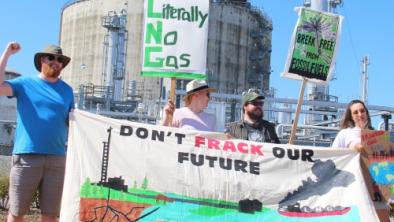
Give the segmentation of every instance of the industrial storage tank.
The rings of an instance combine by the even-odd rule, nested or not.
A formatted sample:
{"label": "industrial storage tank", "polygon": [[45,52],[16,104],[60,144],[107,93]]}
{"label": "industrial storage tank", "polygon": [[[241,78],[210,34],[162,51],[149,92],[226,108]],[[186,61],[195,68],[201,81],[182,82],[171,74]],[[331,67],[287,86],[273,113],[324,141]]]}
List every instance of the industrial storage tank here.
{"label": "industrial storage tank", "polygon": [[[0,155],[11,155],[14,137],[16,122],[17,115],[16,108],[16,98],[8,98],[4,96],[0,96],[0,111],[1,115],[0,122]],[[12,71],[5,71],[5,80],[8,80],[16,78],[20,76],[20,74],[16,72]]]}
{"label": "industrial storage tank", "polygon": [[266,93],[269,91],[270,64],[272,24],[271,20],[259,9],[254,7],[246,1],[241,1],[212,1],[210,7],[209,33],[208,50],[208,68],[209,82],[222,93],[237,94],[248,88],[255,88],[260,89]]}
{"label": "industrial storage tank", "polygon": [[[63,7],[61,17],[60,42],[65,54],[70,56],[73,60],[66,69],[62,72],[63,79],[67,82],[77,91],[81,85],[105,86],[106,68],[106,56],[108,56],[108,43],[107,39],[111,30],[111,19],[117,16],[119,17],[125,15],[125,30],[124,37],[125,47],[122,54],[125,56],[124,70],[116,70],[121,72],[123,79],[121,92],[127,92],[128,81],[135,80],[142,90],[139,92],[144,92],[144,98],[149,99],[157,97],[158,92],[150,90],[159,88],[159,82],[157,78],[143,78],[139,76],[141,68],[141,55],[143,11],[143,1],[121,0],[113,0],[109,1],[101,0],[81,0],[79,1],[72,1]],[[100,88],[96,87],[95,93],[100,93]],[[116,24],[112,27],[116,28]]]}
{"label": "industrial storage tank", "polygon": [[[61,17],[60,44],[64,48],[64,53],[72,58],[71,64],[62,72],[63,79],[71,85],[77,93],[88,92],[92,95],[96,95],[94,102],[100,103],[109,97],[117,101],[142,101],[146,104],[159,98],[162,85],[159,78],[144,78],[140,76],[142,57],[143,21],[144,0],[74,0],[64,6]],[[252,87],[261,89],[265,92],[269,89],[271,40],[272,24],[268,17],[263,14],[261,10],[254,8],[248,1],[232,0],[221,1],[215,0],[210,2],[210,11],[207,56],[207,73],[209,84],[217,88],[219,93],[239,93],[244,90]],[[117,57],[124,56],[124,60],[108,59],[108,55],[113,54],[115,49]],[[111,82],[107,73],[114,67],[116,78]],[[177,89],[184,89],[186,81],[178,80]],[[105,87],[116,86],[110,90]],[[79,85],[85,85],[84,91]]]}

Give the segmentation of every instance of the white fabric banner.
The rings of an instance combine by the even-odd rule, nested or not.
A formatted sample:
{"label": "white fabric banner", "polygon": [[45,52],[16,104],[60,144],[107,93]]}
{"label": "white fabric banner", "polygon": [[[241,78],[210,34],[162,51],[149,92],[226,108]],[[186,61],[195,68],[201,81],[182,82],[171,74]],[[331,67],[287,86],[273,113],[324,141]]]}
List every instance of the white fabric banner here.
{"label": "white fabric banner", "polygon": [[86,112],[75,110],[70,119],[69,145],[60,221],[148,221],[152,222],[179,221],[239,222],[250,221],[309,221],[317,222],[332,221],[373,222],[378,220],[373,204],[367,192],[360,168],[359,154],[349,149],[329,149],[325,148],[278,144],[258,143],[241,140],[221,140],[221,134],[177,129],[108,118]]}
{"label": "white fabric banner", "polygon": [[173,0],[144,0],[144,18],[143,61],[141,75],[146,76],[172,77],[194,79],[205,79],[206,75],[206,58],[208,37],[209,5],[209,0],[189,0],[185,1]]}

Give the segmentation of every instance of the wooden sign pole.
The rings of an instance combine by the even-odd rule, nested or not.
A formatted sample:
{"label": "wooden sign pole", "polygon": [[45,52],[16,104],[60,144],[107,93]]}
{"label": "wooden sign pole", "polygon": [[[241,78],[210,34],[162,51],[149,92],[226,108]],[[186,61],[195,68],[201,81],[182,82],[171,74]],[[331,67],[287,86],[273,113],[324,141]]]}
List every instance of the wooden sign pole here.
{"label": "wooden sign pole", "polygon": [[[171,82],[170,91],[169,100],[170,100],[175,104],[176,104],[175,95],[176,81],[176,77],[171,77]],[[169,115],[168,119],[169,123],[172,123],[173,115]]]}
{"label": "wooden sign pole", "polygon": [[175,93],[176,81],[176,77],[171,77],[171,81],[170,96],[170,100],[174,102],[175,104]]}
{"label": "wooden sign pole", "polygon": [[303,101],[305,87],[307,82],[306,78],[303,78],[302,82],[299,96],[298,101],[297,107],[295,115],[294,120],[292,127],[291,133],[289,141],[289,144],[293,144],[295,138],[296,132],[299,116],[301,109],[301,108]]}

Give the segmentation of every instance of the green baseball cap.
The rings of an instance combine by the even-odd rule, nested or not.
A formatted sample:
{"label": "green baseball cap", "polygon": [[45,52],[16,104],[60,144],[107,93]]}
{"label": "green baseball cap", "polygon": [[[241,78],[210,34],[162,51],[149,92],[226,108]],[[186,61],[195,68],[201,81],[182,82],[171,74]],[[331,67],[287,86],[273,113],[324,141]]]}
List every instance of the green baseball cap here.
{"label": "green baseball cap", "polygon": [[262,95],[261,95],[255,91],[250,91],[249,89],[249,91],[242,94],[242,106],[245,106],[246,103],[251,102],[255,100],[263,100],[266,98]]}

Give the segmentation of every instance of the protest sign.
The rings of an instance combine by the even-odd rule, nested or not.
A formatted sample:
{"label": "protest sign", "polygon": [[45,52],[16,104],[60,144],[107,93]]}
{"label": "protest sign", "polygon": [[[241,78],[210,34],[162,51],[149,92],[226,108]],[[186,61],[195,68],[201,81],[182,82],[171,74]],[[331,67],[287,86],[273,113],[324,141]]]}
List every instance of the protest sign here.
{"label": "protest sign", "polygon": [[365,148],[365,151],[362,156],[363,171],[370,195],[371,199],[375,202],[375,206],[382,221],[389,221],[388,217],[389,213],[387,202],[392,200],[392,196],[394,192],[394,133],[388,131],[362,130],[361,137],[362,144]]}
{"label": "protest sign", "polygon": [[363,130],[361,136],[363,145],[364,145],[366,153],[365,157],[365,162],[368,166],[368,170],[371,176],[374,189],[371,197],[376,201],[385,201],[389,200],[394,191],[393,187],[394,183],[394,132],[385,131]]}
{"label": "protest sign", "polygon": [[322,83],[326,84],[331,78],[335,60],[336,52],[339,45],[339,40],[342,23],[342,17],[338,15],[325,12],[317,11],[305,8],[298,8],[299,14],[299,18],[295,27],[289,49],[285,70],[282,74],[282,76],[289,78],[301,80],[306,79],[310,82],[317,83]]}
{"label": "protest sign", "polygon": [[190,0],[186,1],[168,0],[145,0],[144,17],[145,22],[143,40],[143,59],[141,75],[144,76],[167,77],[194,79],[206,79],[206,58],[208,30],[209,10],[209,0]]}

